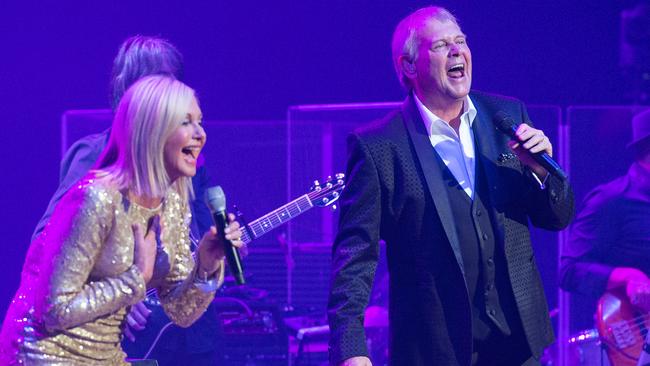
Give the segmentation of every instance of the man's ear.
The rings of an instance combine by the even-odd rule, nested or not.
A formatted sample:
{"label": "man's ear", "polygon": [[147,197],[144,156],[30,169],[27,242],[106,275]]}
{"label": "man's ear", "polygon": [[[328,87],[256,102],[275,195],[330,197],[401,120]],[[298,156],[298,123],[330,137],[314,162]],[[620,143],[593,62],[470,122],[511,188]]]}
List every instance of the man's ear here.
{"label": "man's ear", "polygon": [[416,72],[414,62],[407,57],[406,55],[401,55],[398,60],[404,73],[409,77],[415,77]]}

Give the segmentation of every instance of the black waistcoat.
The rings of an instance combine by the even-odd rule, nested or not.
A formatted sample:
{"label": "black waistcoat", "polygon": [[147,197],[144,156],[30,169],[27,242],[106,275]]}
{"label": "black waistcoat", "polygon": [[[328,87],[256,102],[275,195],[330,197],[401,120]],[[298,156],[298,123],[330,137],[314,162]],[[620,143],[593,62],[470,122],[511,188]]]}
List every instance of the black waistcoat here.
{"label": "black waistcoat", "polygon": [[503,249],[498,245],[494,234],[486,180],[479,158],[476,159],[476,166],[474,196],[473,201],[466,193],[438,155],[437,160],[443,172],[460,245],[466,281],[472,306],[472,331],[474,340],[480,341],[486,339],[495,331],[505,336],[511,336],[513,325],[517,334],[521,327],[510,283],[508,278]]}

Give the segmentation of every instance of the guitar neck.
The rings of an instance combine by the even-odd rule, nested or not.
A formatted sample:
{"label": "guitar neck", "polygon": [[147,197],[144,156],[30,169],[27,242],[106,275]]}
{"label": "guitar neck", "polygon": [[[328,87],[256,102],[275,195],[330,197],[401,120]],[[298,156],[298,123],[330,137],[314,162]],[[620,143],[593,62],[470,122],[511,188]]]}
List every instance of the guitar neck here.
{"label": "guitar neck", "polygon": [[277,227],[302,214],[310,209],[314,207],[308,194],[306,194],[251,222],[244,228],[241,240],[246,244],[263,235]]}

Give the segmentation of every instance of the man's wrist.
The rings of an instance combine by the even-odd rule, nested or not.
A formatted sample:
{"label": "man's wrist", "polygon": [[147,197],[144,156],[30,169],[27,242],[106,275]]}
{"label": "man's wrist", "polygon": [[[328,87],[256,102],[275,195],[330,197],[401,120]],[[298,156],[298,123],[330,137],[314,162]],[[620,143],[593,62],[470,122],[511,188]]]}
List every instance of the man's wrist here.
{"label": "man's wrist", "polygon": [[638,269],[630,267],[617,267],[613,269],[608,278],[607,289],[611,289],[623,286],[627,286],[628,282],[641,282],[648,281],[648,277],[643,272]]}

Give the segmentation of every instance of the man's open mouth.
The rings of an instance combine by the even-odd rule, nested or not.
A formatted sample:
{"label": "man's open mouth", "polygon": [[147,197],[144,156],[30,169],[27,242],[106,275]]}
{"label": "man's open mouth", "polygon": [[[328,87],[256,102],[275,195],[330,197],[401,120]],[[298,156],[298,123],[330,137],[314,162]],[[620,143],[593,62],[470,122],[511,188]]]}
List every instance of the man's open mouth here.
{"label": "man's open mouth", "polygon": [[447,71],[448,76],[452,78],[460,78],[464,77],[465,73],[465,65],[463,64],[455,64],[450,67]]}

